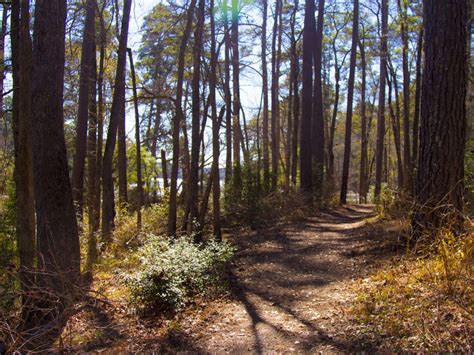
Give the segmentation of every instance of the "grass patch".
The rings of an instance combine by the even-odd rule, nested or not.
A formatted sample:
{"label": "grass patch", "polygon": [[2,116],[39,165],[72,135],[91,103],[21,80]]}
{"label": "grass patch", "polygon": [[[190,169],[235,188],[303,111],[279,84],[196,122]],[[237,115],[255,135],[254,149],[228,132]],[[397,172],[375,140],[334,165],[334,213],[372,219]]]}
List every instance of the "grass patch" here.
{"label": "grass patch", "polygon": [[394,265],[383,269],[364,281],[359,287],[357,296],[352,312],[357,322],[361,325],[363,333],[374,341],[382,339],[383,346],[392,349],[442,351],[472,351],[474,334],[473,322],[474,306],[473,241],[474,237],[472,233],[456,239],[450,232],[442,231],[430,247],[430,256],[420,257],[408,255]]}

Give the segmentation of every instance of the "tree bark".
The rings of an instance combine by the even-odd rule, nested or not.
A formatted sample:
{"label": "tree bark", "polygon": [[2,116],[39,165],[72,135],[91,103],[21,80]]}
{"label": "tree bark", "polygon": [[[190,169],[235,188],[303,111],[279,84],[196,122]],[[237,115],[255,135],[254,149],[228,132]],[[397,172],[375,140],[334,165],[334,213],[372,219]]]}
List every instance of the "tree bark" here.
{"label": "tree bark", "polygon": [[92,56],[96,54],[93,52],[95,32],[95,20],[96,0],[87,0],[86,5],[86,15],[83,36],[81,58],[81,63],[79,85],[79,98],[77,119],[76,128],[75,153],[73,162],[72,177],[73,198],[76,204],[76,209],[80,220],[82,220],[83,209],[84,205],[84,177],[86,154],[89,108],[89,102],[91,98],[90,91],[90,81],[93,62]]}
{"label": "tree bark", "polygon": [[311,133],[312,139],[313,171],[313,188],[314,196],[319,203],[323,192],[324,168],[324,110],[322,94],[322,52],[323,32],[324,18],[325,0],[319,0],[317,26],[315,33],[315,44],[313,53],[314,61],[314,82],[313,113]]}
{"label": "tree bark", "polygon": [[240,95],[239,78],[240,74],[239,51],[239,14],[240,12],[238,0],[231,0],[232,6],[232,24],[231,39],[232,53],[233,97],[233,110],[232,108],[233,119],[233,194],[235,198],[239,198],[241,192],[242,182],[240,156],[240,135],[239,122],[240,100]]}
{"label": "tree bark", "polygon": [[403,146],[404,188],[407,193],[411,194],[413,182],[412,175],[412,167],[410,141],[410,81],[409,60],[408,55],[409,51],[408,40],[408,2],[404,0],[402,5],[401,0],[397,0],[401,23],[400,28],[402,43],[402,56],[403,78],[403,132],[404,142]]}
{"label": "tree bark", "polygon": [[267,55],[266,51],[267,47],[267,28],[268,6],[268,0],[262,0],[263,5],[262,32],[262,36],[261,40],[262,44],[262,69],[263,103],[262,130],[263,138],[263,181],[264,191],[268,192],[270,189],[270,178],[269,143],[269,126],[268,95],[268,80],[267,59]]}
{"label": "tree bark", "polygon": [[296,185],[298,162],[298,144],[300,117],[300,99],[298,82],[299,80],[299,58],[298,54],[296,34],[295,32],[296,16],[299,6],[298,0],[295,0],[294,4],[294,8],[292,16],[291,39],[291,85],[293,85],[293,128],[287,127],[292,130],[291,149],[291,181],[294,186]]}
{"label": "tree bark", "polygon": [[[432,232],[433,228],[447,227],[456,233],[463,230],[464,160],[466,131],[466,107],[465,103],[467,87],[467,2],[462,0],[458,1],[439,1],[425,0],[423,4],[425,33],[425,53],[421,105],[420,150],[419,165],[416,178],[415,193],[416,206],[412,225],[415,237],[421,237],[424,232]],[[429,238],[433,239],[436,233],[430,233]]]}
{"label": "tree bark", "polygon": [[389,90],[388,95],[388,103],[391,120],[395,146],[397,161],[397,177],[398,187],[403,190],[404,186],[404,171],[402,153],[401,148],[400,125],[400,117],[398,99],[398,90],[395,90],[396,104],[395,102],[397,114],[395,114],[392,103],[392,81],[395,88],[398,86],[395,79],[396,73],[391,71],[392,79],[391,81],[387,75],[388,86]]}
{"label": "tree bark", "polygon": [[188,235],[192,235],[195,228],[195,222],[198,218],[199,198],[198,190],[199,180],[199,161],[201,141],[200,132],[200,113],[201,102],[200,97],[201,63],[202,37],[204,21],[204,0],[199,0],[197,12],[197,22],[194,34],[194,47],[193,52],[194,56],[193,65],[192,90],[192,114],[191,163],[190,176],[188,190],[187,201],[190,211],[190,217],[188,223]]}
{"label": "tree bark", "polygon": [[87,205],[89,225],[88,238],[88,246],[86,260],[86,272],[92,271],[92,267],[97,259],[97,247],[96,232],[98,231],[100,223],[96,210],[97,192],[96,188],[98,176],[97,171],[97,128],[98,116],[96,96],[97,92],[97,71],[96,50],[95,37],[91,49],[92,64],[89,73],[89,108],[88,112],[89,120],[87,142],[87,163],[88,167],[87,188]]}
{"label": "tree bark", "polygon": [[303,35],[303,53],[302,76],[302,108],[300,146],[300,187],[303,192],[307,193],[311,193],[313,184],[312,179],[312,156],[311,143],[312,135],[311,135],[313,111],[313,79],[313,72],[312,68],[313,62],[313,48],[315,20],[314,13],[314,0],[305,0],[305,11]]}
{"label": "tree bark", "polygon": [[123,112],[125,96],[125,82],[126,54],[130,13],[132,0],[125,0],[122,21],[118,52],[118,56],[114,91],[106,144],[103,159],[102,173],[103,193],[102,220],[102,236],[105,247],[110,241],[112,231],[114,227],[115,208],[114,195],[114,189],[112,176],[113,164],[113,156],[117,135],[117,130],[123,117]]}
{"label": "tree bark", "polygon": [[166,151],[162,149],[161,152],[162,173],[163,179],[163,186],[166,190],[167,189],[169,188],[168,173],[167,162],[166,155]]}
{"label": "tree bark", "polygon": [[142,176],[141,153],[140,128],[140,118],[138,106],[138,98],[136,80],[135,68],[133,60],[132,50],[129,48],[127,49],[129,58],[131,74],[133,91],[133,95],[135,115],[135,138],[136,142],[137,178],[137,230],[139,234],[142,227],[142,214],[141,212],[143,204],[143,187]]}
{"label": "tree bark", "polygon": [[220,204],[220,181],[219,166],[220,144],[219,134],[220,128],[220,122],[217,116],[216,89],[217,79],[216,73],[217,67],[218,53],[216,49],[216,44],[215,21],[213,9],[214,9],[214,0],[210,0],[210,11],[211,49],[210,78],[209,76],[209,99],[211,108],[212,126],[212,144],[213,156],[212,179],[214,183],[212,187],[213,199],[213,233],[216,240],[221,241],[222,240],[221,227]]}
{"label": "tree bark", "polygon": [[104,106],[105,106],[103,93],[104,89],[104,73],[105,71],[104,64],[106,52],[107,34],[105,27],[103,15],[103,9],[100,16],[100,23],[101,29],[100,42],[99,66],[97,82],[97,102],[98,106],[97,127],[97,138],[96,161],[96,189],[95,196],[96,198],[95,207],[97,226],[97,232],[99,229],[101,216],[102,174],[103,141],[104,123]]}
{"label": "tree bark", "polygon": [[226,185],[230,183],[233,174],[232,155],[233,150],[232,147],[232,100],[230,86],[230,58],[231,42],[228,23],[228,0],[223,0],[223,11],[224,33],[224,73],[224,96],[226,111],[225,127],[226,129],[225,133],[226,141],[226,156],[225,179]]}
{"label": "tree bark", "polygon": [[387,71],[387,45],[388,23],[388,5],[387,0],[382,0],[381,5],[381,28],[380,51],[379,100],[378,105],[377,128],[376,159],[375,160],[376,165],[375,188],[375,202],[380,204],[380,199],[382,184],[383,161],[384,151],[385,123],[385,91]]}
{"label": "tree bark", "polygon": [[421,28],[419,32],[418,38],[417,49],[416,70],[415,89],[415,105],[413,121],[413,150],[412,154],[413,172],[417,167],[418,161],[419,139],[419,127],[420,111],[421,89],[422,80],[421,76],[422,72],[423,41],[423,28]]}
{"label": "tree bark", "polygon": [[367,124],[366,101],[366,72],[367,68],[365,52],[365,39],[363,40],[359,39],[359,43],[361,66],[361,93],[360,104],[361,126],[361,153],[359,177],[359,203],[367,203],[368,178],[367,174],[368,148],[368,141],[369,137],[367,133]]}
{"label": "tree bark", "polygon": [[43,307],[38,307],[28,324],[35,326],[39,323],[50,330],[39,339],[32,340],[33,347],[37,341],[47,346],[59,333],[66,320],[64,311],[75,301],[75,286],[80,280],[80,254],[78,230],[69,176],[66,147],[64,136],[63,97],[65,50],[66,0],[55,0],[53,1],[40,1],[35,4],[35,17],[33,38],[32,85],[32,131],[35,201],[37,220],[37,245],[39,274],[36,280],[43,291],[40,302]]}
{"label": "tree bark", "polygon": [[282,29],[281,22],[282,0],[277,0],[274,16],[274,22],[272,38],[272,73],[271,96],[271,132],[272,156],[271,190],[275,191],[277,187],[280,153],[280,124],[279,91],[279,82],[280,70],[279,65],[281,53],[281,33]]}
{"label": "tree bark", "polygon": [[[27,304],[27,293],[34,281],[35,238],[35,212],[32,149],[32,137],[31,84],[32,46],[30,34],[29,5],[27,0],[20,1],[13,1],[11,6],[11,29],[10,33],[11,39],[13,86],[13,101],[12,118],[14,149],[14,168],[16,220],[16,236],[19,259],[19,278],[23,292],[22,303]],[[3,12],[7,11],[5,4]],[[3,22],[2,28],[7,23]],[[25,318],[25,311],[22,316]]]}
{"label": "tree bark", "polygon": [[193,20],[194,10],[196,4],[196,0],[191,0],[187,13],[185,30],[182,37],[178,56],[177,81],[175,107],[176,109],[172,124],[173,154],[172,160],[171,177],[167,231],[168,236],[176,236],[177,212],[177,183],[179,166],[180,144],[179,134],[182,122],[184,121],[184,113],[182,107],[184,74],[185,58],[186,48],[190,34]]}
{"label": "tree bark", "polygon": [[351,149],[352,120],[353,110],[353,104],[354,88],[356,65],[357,53],[359,18],[359,4],[358,0],[354,0],[353,14],[352,43],[350,59],[350,68],[348,86],[348,96],[347,101],[346,122],[344,155],[341,186],[340,201],[341,204],[347,204],[347,192],[348,188],[349,172]]}

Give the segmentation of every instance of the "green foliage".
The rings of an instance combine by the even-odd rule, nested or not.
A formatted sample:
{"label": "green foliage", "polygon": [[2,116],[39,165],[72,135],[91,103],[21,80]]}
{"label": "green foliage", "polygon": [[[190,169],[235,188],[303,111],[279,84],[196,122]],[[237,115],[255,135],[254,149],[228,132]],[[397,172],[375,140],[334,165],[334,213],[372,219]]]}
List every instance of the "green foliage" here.
{"label": "green foliage", "polygon": [[134,274],[125,276],[124,281],[130,290],[132,304],[142,310],[180,310],[196,297],[210,297],[223,289],[223,274],[235,251],[234,247],[225,242],[219,243],[212,241],[205,244],[196,244],[191,237],[185,237],[175,240],[170,240],[154,235],[150,235],[148,240],[139,251],[141,263],[138,271]]}
{"label": "green foliage", "polygon": [[[124,206],[118,206],[115,222],[115,227],[111,249],[116,252],[119,252],[128,247],[132,241],[139,242],[137,227],[137,216],[136,212],[131,212]],[[142,210],[142,229],[141,231],[143,235],[152,234],[164,234],[166,231],[166,225],[168,210],[167,198],[165,198],[162,203],[152,205]]]}
{"label": "green foliage", "polygon": [[239,226],[244,225],[256,228],[279,221],[300,219],[305,216],[307,206],[305,197],[292,188],[284,191],[280,190],[268,193],[263,192],[263,181],[258,182],[258,175],[248,168],[244,168],[242,172],[243,182],[242,188],[240,194],[236,194],[231,182],[225,185],[225,212],[224,216],[227,223],[233,226]]}
{"label": "green foliage", "polygon": [[16,248],[15,227],[16,218],[14,204],[15,198],[14,185],[11,180],[7,185],[7,196],[0,196],[0,313],[10,311],[15,299],[14,293],[10,292],[15,288],[15,281],[12,275],[13,268],[12,267],[15,263]]}

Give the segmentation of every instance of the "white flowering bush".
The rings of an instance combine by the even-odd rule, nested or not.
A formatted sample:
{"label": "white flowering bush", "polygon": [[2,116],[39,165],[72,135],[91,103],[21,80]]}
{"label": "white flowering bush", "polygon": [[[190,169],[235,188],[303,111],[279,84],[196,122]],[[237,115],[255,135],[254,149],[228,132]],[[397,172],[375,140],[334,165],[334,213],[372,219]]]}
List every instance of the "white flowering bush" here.
{"label": "white flowering bush", "polygon": [[171,240],[156,236],[151,236],[140,250],[140,268],[136,273],[126,276],[124,280],[130,291],[132,303],[139,309],[146,310],[152,309],[157,310],[178,310],[182,308],[197,296],[211,296],[223,289],[225,282],[224,275],[236,249],[231,244],[224,242],[218,243],[213,241],[199,244],[193,242],[192,237],[183,237],[176,240]]}

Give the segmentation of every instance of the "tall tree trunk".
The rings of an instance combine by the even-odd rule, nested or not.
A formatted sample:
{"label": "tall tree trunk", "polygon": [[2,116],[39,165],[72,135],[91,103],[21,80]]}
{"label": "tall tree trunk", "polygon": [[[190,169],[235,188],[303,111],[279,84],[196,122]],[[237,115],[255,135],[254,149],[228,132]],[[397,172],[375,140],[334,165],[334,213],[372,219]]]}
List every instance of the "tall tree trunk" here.
{"label": "tall tree trunk", "polygon": [[79,218],[82,219],[84,203],[84,179],[87,139],[87,135],[89,112],[89,102],[91,97],[90,92],[90,81],[93,62],[92,56],[96,54],[93,52],[95,32],[95,20],[96,0],[87,0],[86,5],[86,16],[83,34],[79,88],[79,96],[78,111],[76,127],[75,153],[74,157],[72,173],[72,180],[73,198],[75,202]]}
{"label": "tall tree trunk", "polygon": [[[415,193],[416,207],[412,225],[415,237],[420,237],[426,231],[444,226],[456,232],[462,231],[463,225],[464,162],[466,129],[466,107],[465,103],[467,87],[467,1],[431,1],[425,0],[423,4],[425,33],[425,53],[421,105],[420,146],[419,166],[417,170]],[[431,233],[430,238],[434,237],[436,233]]]}
{"label": "tall tree trunk", "polygon": [[112,176],[113,164],[113,156],[117,135],[117,130],[123,117],[123,112],[125,96],[125,83],[126,55],[128,36],[129,20],[132,0],[125,0],[122,21],[118,52],[118,56],[114,91],[107,137],[103,159],[102,173],[103,193],[102,220],[102,234],[105,247],[110,241],[112,232],[114,225],[115,210],[114,193],[114,189]]}
{"label": "tall tree trunk", "polygon": [[105,116],[104,109],[105,108],[103,90],[104,92],[104,74],[105,70],[104,66],[106,45],[107,41],[107,33],[105,27],[103,16],[103,11],[101,11],[100,21],[101,25],[101,32],[100,38],[101,42],[100,46],[99,63],[99,68],[97,82],[97,101],[98,105],[97,128],[97,138],[96,161],[96,189],[95,196],[96,198],[95,207],[97,226],[96,232],[99,230],[101,214],[102,176],[102,167],[103,145],[104,117]]}
{"label": "tall tree trunk", "polygon": [[118,126],[117,149],[118,147],[117,162],[118,181],[119,195],[119,201],[121,205],[125,206],[128,202],[128,193],[127,172],[126,141],[125,114],[125,100],[124,104],[121,110],[121,114],[119,119]]}
{"label": "tall tree trunk", "polygon": [[324,20],[325,0],[319,0],[317,26],[315,34],[315,44],[313,53],[314,61],[314,87],[312,129],[311,127],[312,143],[313,167],[313,190],[316,201],[320,201],[323,191],[324,169],[324,110],[322,94],[322,53],[323,31]]}
{"label": "tall tree trunk", "polygon": [[395,90],[396,104],[395,102],[397,113],[395,114],[392,103],[392,82],[393,81],[394,86],[396,89],[396,82],[394,78],[396,74],[392,72],[392,81],[389,78],[387,75],[388,86],[389,90],[388,95],[388,103],[391,120],[395,146],[397,161],[397,177],[398,187],[403,190],[404,184],[404,171],[402,155],[401,148],[400,125],[400,119],[398,101],[397,94],[398,96],[398,90]]}
{"label": "tall tree trunk", "polygon": [[198,188],[199,182],[199,157],[201,143],[200,134],[200,113],[201,102],[200,98],[201,62],[202,36],[204,21],[204,0],[199,0],[197,12],[197,22],[194,34],[194,47],[193,52],[194,56],[193,67],[192,90],[192,128],[191,165],[187,199],[190,210],[190,218],[188,222],[188,234],[192,235],[198,216],[199,200]]}
{"label": "tall tree trunk", "polygon": [[[61,328],[65,323],[64,310],[70,306],[75,299],[76,285],[80,277],[80,254],[78,230],[69,176],[66,147],[64,135],[63,97],[65,49],[66,0],[54,0],[35,3],[35,16],[33,40],[32,81],[32,129],[33,157],[36,213],[37,217],[38,268],[41,272],[37,278],[39,286],[43,289],[41,304],[47,307],[37,307],[37,313],[30,320],[30,325],[37,326],[38,321],[49,330],[38,340],[46,346],[60,333]],[[32,346],[39,345],[34,343],[39,339],[34,339]]]}
{"label": "tall tree trunk", "polygon": [[375,191],[375,202],[380,204],[380,198],[382,183],[383,162],[385,129],[385,91],[387,71],[387,45],[388,23],[388,0],[382,0],[381,5],[381,18],[382,16],[381,25],[380,53],[379,98],[378,106],[377,127],[376,162]]}
{"label": "tall tree trunk", "polygon": [[312,137],[311,131],[312,127],[313,107],[313,72],[312,68],[313,62],[313,48],[315,19],[314,14],[315,10],[314,5],[314,0],[305,0],[305,11],[303,35],[303,53],[302,76],[302,108],[300,146],[300,186],[301,190],[307,193],[311,193],[313,184],[312,177],[312,147],[311,143]]}
{"label": "tall tree trunk", "polygon": [[350,59],[350,68],[348,86],[348,96],[347,101],[346,122],[344,155],[341,186],[340,201],[341,204],[347,204],[347,192],[348,188],[349,172],[351,149],[351,144],[352,124],[354,88],[356,65],[357,53],[359,18],[359,4],[358,0],[354,0],[353,14],[352,43]]}
{"label": "tall tree trunk", "polygon": [[5,120],[4,104],[4,100],[3,96],[4,90],[4,83],[6,75],[5,74],[5,40],[7,32],[8,8],[4,3],[2,13],[2,21],[0,31],[0,93],[2,93],[0,100],[0,118]]}
{"label": "tall tree trunk", "polygon": [[293,88],[291,76],[291,59],[290,62],[290,70],[288,74],[288,85],[289,87],[288,101],[286,109],[286,115],[287,119],[286,124],[286,132],[283,125],[280,127],[283,135],[285,136],[286,140],[284,141],[285,161],[284,171],[285,175],[285,190],[289,190],[290,186],[291,164],[291,152],[293,117]]}
{"label": "tall tree trunk", "polygon": [[170,188],[169,187],[168,174],[167,161],[166,156],[166,152],[163,148],[161,151],[162,175],[163,177],[163,187],[166,189]]}
{"label": "tall tree trunk", "polygon": [[216,44],[215,21],[213,9],[214,9],[214,0],[210,0],[210,8],[211,12],[210,17],[211,41],[211,58],[209,84],[209,99],[211,108],[212,126],[212,146],[213,156],[212,179],[214,183],[212,188],[213,198],[213,215],[212,219],[213,223],[213,233],[216,240],[221,241],[222,240],[221,227],[220,204],[220,179],[219,166],[220,144],[219,136],[220,122],[217,116],[216,90],[217,78],[216,74],[218,54],[216,48]]}
{"label": "tall tree trunk", "polygon": [[97,259],[97,246],[96,233],[99,228],[100,223],[96,209],[96,203],[97,199],[96,194],[96,188],[98,176],[97,171],[97,128],[98,116],[96,95],[97,93],[97,69],[96,50],[95,37],[91,49],[92,64],[89,73],[89,93],[90,97],[89,102],[89,120],[87,142],[87,163],[88,167],[87,188],[87,205],[89,225],[88,238],[88,246],[86,260],[86,271],[90,272]]}
{"label": "tall tree trunk", "polygon": [[368,178],[367,173],[368,147],[368,141],[369,137],[367,133],[367,124],[366,101],[366,76],[367,66],[365,52],[365,39],[363,40],[359,39],[359,43],[361,66],[361,91],[360,104],[361,126],[361,153],[359,177],[359,203],[367,203]]}
{"label": "tall tree trunk", "polygon": [[223,11],[224,33],[224,45],[225,49],[224,64],[224,71],[225,75],[224,82],[224,96],[226,111],[225,127],[226,127],[225,135],[226,139],[226,156],[225,179],[226,185],[230,183],[233,174],[232,155],[233,150],[232,147],[232,100],[230,86],[230,58],[231,42],[228,23],[228,0],[223,0]]}
{"label": "tall tree trunk", "polygon": [[402,42],[402,55],[403,77],[403,132],[404,142],[403,146],[404,184],[405,191],[411,194],[413,182],[412,179],[412,167],[410,141],[410,81],[409,60],[408,56],[409,52],[408,35],[408,2],[404,0],[402,5],[401,0],[397,0],[400,17],[401,27],[400,29]]}
{"label": "tall tree trunk", "polygon": [[299,6],[299,0],[294,0],[294,7],[292,15],[291,30],[291,75],[290,73],[291,81],[290,85],[293,85],[293,127],[287,127],[292,130],[291,149],[291,181],[294,186],[296,186],[296,182],[298,162],[298,142],[300,118],[300,101],[298,81],[299,79],[299,59],[297,45],[296,32],[295,34],[296,17]]}
{"label": "tall tree trunk", "polygon": [[337,30],[332,42],[332,46],[334,58],[334,72],[335,78],[334,99],[334,103],[330,125],[329,129],[328,140],[328,160],[327,183],[328,188],[331,193],[335,186],[335,179],[334,174],[335,170],[334,141],[336,127],[337,121],[337,116],[339,108],[340,92],[340,77],[341,69],[344,63],[344,60],[340,65],[338,61],[336,43],[336,41],[340,30]]}
{"label": "tall tree trunk", "polygon": [[[35,211],[34,194],[31,126],[32,122],[31,99],[31,71],[32,47],[30,34],[29,5],[27,0],[13,1],[11,6],[11,29],[10,33],[11,39],[13,86],[13,104],[12,117],[14,148],[14,168],[16,220],[16,237],[19,256],[19,277],[22,289],[24,293],[22,303],[27,303],[27,292],[34,282],[33,277],[35,253]],[[7,12],[5,4],[2,11]],[[2,30],[6,23],[2,22]],[[2,16],[4,21],[6,16]],[[25,312],[22,317],[25,318]]]}
{"label": "tall tree trunk", "polygon": [[281,55],[281,33],[282,29],[281,22],[282,0],[277,0],[274,16],[274,22],[272,38],[272,73],[271,96],[271,132],[272,156],[271,190],[275,191],[277,187],[280,153],[280,125],[279,92],[279,75],[280,77],[279,58]]}
{"label": "tall tree trunk", "polygon": [[182,107],[184,74],[185,58],[186,48],[190,34],[193,20],[194,10],[196,4],[196,0],[192,0],[187,11],[186,26],[181,42],[178,56],[177,81],[175,107],[176,109],[172,124],[173,150],[170,191],[167,230],[168,236],[176,236],[177,212],[177,184],[179,165],[179,148],[180,143],[179,134],[182,122],[184,121],[184,113]]}
{"label": "tall tree trunk", "polygon": [[421,76],[422,72],[423,41],[423,28],[421,28],[419,32],[418,38],[417,49],[416,70],[415,89],[415,105],[413,121],[413,149],[412,156],[413,170],[415,170],[418,164],[419,134],[420,103],[421,95],[421,88],[422,80]]}
{"label": "tall tree trunk", "polygon": [[262,64],[263,108],[262,124],[263,132],[263,169],[264,191],[268,192],[270,189],[270,178],[269,145],[269,122],[268,99],[268,81],[267,58],[267,28],[268,6],[268,0],[262,0],[263,5],[262,32],[262,36],[261,40],[262,44],[262,52],[261,56]]}
{"label": "tall tree trunk", "polygon": [[233,117],[233,176],[233,185],[234,197],[238,198],[240,195],[242,184],[240,154],[240,133],[239,122],[240,100],[240,89],[239,78],[240,74],[239,51],[239,25],[238,27],[240,10],[238,0],[231,0],[232,6],[232,29],[231,33],[232,59],[233,91],[233,107],[232,111]]}
{"label": "tall tree trunk", "polygon": [[137,90],[135,69],[133,59],[132,50],[129,48],[127,49],[129,58],[131,74],[133,91],[134,106],[135,112],[135,138],[136,142],[137,178],[137,231],[140,232],[142,227],[142,215],[141,211],[143,204],[143,189],[142,174],[141,155],[140,132],[140,119],[138,105],[138,97]]}

